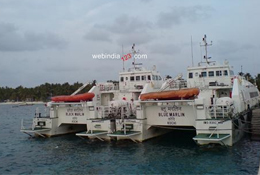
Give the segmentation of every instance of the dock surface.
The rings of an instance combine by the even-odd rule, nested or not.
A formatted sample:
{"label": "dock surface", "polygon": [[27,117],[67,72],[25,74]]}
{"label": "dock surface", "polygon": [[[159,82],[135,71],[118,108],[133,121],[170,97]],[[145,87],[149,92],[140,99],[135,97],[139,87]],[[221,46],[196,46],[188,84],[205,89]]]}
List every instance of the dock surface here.
{"label": "dock surface", "polygon": [[252,135],[251,134],[251,139],[253,140],[260,141],[260,108],[258,108],[252,111],[251,129]]}

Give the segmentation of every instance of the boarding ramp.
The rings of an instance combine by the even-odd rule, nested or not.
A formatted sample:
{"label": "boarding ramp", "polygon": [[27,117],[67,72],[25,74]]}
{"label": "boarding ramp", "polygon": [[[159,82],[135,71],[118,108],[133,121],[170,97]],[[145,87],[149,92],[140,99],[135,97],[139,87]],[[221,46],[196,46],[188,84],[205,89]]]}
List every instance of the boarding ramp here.
{"label": "boarding ramp", "polygon": [[37,107],[35,111],[35,113],[34,120],[28,119],[22,119],[21,122],[21,127],[20,131],[30,136],[31,137],[36,134],[37,135],[41,136],[42,137],[46,137],[41,133],[44,132],[52,130],[50,128],[46,128],[46,124],[45,121],[41,121],[35,122],[35,119],[39,119],[41,118],[43,120],[48,120],[50,118],[49,114],[49,110],[47,108],[41,109]]}
{"label": "boarding ramp", "polygon": [[38,122],[39,126],[35,126],[33,125],[33,121],[28,119],[22,119],[21,122],[21,127],[20,131],[30,136],[31,137],[36,134],[42,137],[46,137],[42,134],[40,133],[44,132],[52,130],[49,128],[44,128],[44,125],[42,121],[42,125],[40,122],[39,124]]}

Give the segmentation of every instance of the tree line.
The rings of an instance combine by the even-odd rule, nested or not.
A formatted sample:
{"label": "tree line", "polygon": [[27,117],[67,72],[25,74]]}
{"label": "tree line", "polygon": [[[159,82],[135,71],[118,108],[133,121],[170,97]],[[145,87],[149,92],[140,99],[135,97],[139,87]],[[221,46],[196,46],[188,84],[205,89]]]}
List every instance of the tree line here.
{"label": "tree line", "polygon": [[[17,88],[4,87],[0,87],[0,102],[11,101],[49,101],[52,96],[65,95],[70,95],[83,85],[83,83],[81,83],[77,82],[73,84],[69,84],[67,81],[66,83],[62,84],[57,83],[55,84],[46,83],[39,86],[37,86],[33,88],[27,88],[22,86],[18,86]],[[94,81],[86,86],[81,92],[82,93],[89,91],[91,88],[96,82],[95,79]]]}
{"label": "tree line", "polygon": [[252,74],[248,73],[239,72],[240,77],[241,76],[244,76],[246,80],[247,80],[258,87],[259,91],[260,89],[260,74],[259,74],[256,76],[254,77],[250,75]]}

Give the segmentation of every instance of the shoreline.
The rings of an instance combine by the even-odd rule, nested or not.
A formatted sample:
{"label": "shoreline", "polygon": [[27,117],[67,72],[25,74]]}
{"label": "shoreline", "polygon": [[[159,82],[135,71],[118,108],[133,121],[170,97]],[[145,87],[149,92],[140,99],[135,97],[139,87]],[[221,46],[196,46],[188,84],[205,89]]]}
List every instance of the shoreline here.
{"label": "shoreline", "polygon": [[40,101],[30,102],[20,101],[18,102],[0,102],[0,105],[25,105],[23,104],[32,105],[40,104],[44,104],[47,102]]}

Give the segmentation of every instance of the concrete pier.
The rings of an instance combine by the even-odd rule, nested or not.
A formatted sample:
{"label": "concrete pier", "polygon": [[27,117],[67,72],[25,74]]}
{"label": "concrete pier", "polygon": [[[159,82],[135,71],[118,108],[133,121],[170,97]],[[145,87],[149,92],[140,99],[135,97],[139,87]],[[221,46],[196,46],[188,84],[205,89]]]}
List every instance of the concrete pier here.
{"label": "concrete pier", "polygon": [[259,166],[258,175],[260,175],[260,164]]}
{"label": "concrete pier", "polygon": [[260,164],[259,166],[258,175],[260,175]]}
{"label": "concrete pier", "polygon": [[253,110],[252,114],[251,127],[251,133],[252,131],[251,139],[256,141],[260,141],[260,109],[258,108],[254,110]]}

